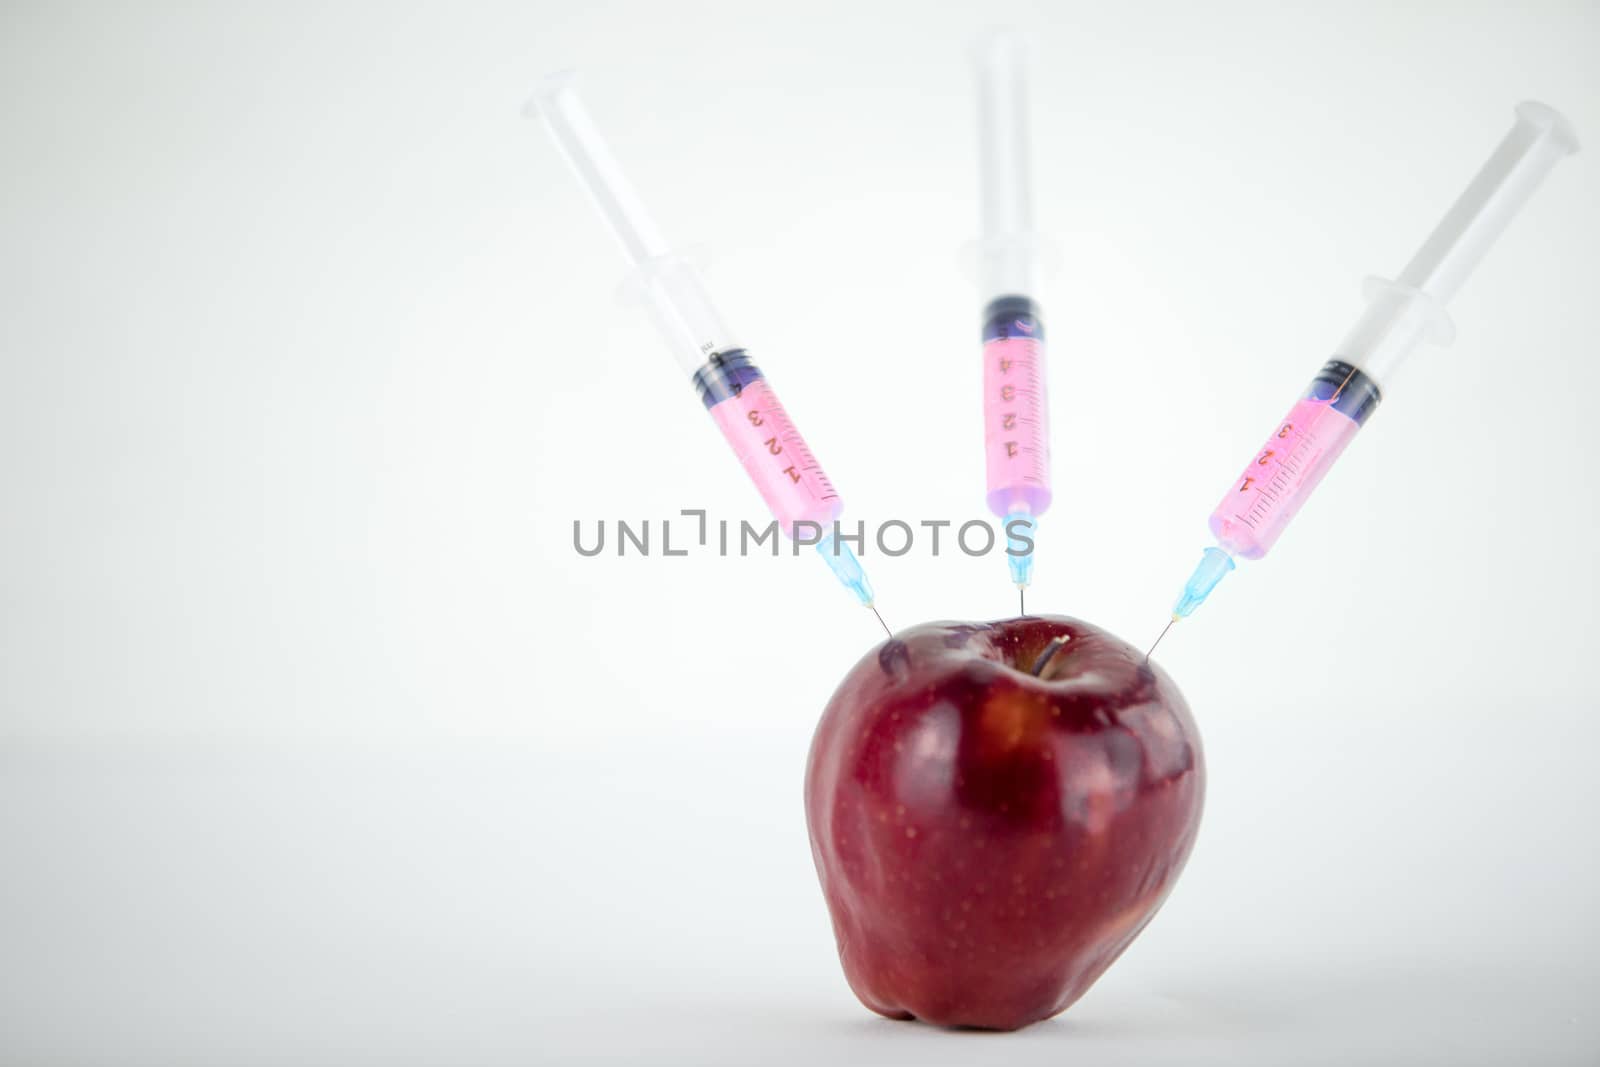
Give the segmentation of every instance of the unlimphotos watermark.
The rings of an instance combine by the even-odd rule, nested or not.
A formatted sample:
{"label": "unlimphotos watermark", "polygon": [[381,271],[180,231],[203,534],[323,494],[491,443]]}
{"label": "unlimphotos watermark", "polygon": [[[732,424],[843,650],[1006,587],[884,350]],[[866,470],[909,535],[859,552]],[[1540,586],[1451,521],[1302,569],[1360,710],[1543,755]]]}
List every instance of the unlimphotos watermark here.
{"label": "unlimphotos watermark", "polygon": [[1013,558],[1032,554],[1034,522],[1025,518],[1010,518],[998,528],[983,518],[959,523],[946,519],[908,521],[896,518],[879,522],[870,532],[865,521],[855,521],[853,528],[834,519],[829,525],[803,519],[785,531],[775,519],[760,527],[746,520],[709,520],[706,509],[683,509],[676,518],[592,520],[586,532],[584,520],[573,519],[573,547],[580,556],[595,557],[607,552],[608,538],[616,555],[683,557],[702,550],[722,556],[749,556],[765,550],[778,557],[785,532],[796,556],[804,548],[820,547],[837,553],[840,545],[853,549],[857,555],[867,555],[872,550],[886,557],[901,557],[923,546],[935,558],[951,543],[964,555],[976,557],[987,555],[999,548]]}

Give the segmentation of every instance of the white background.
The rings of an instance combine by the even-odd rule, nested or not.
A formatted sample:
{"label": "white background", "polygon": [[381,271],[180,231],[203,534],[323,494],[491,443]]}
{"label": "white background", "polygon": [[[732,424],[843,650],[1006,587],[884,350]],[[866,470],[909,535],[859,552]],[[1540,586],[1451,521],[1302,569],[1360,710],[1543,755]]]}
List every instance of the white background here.
{"label": "white background", "polygon": [[[814,559],[577,558],[573,519],[760,516],[760,505],[646,321],[613,301],[623,262],[542,129],[517,113],[539,74],[576,65],[588,103],[672,238],[710,250],[709,285],[861,520],[982,517],[976,299],[955,255],[977,226],[969,40],[997,18],[1035,29],[1038,220],[1063,245],[1063,269],[1040,290],[1051,335],[1056,488],[1030,602],[1148,642],[1204,543],[1207,511],[1359,313],[1362,276],[1397,272],[1532,96],[1562,109],[1591,144],[1600,143],[1600,11],[1593,5],[1416,6],[519,4],[488,6],[4,6],[0,37],[0,1060],[7,1063],[1048,1062],[1592,1062],[1600,1049],[1595,644],[1600,204],[1591,153],[1561,165],[1456,300],[1457,344],[1420,353],[1269,560],[1241,568],[1159,654],[1190,700],[1209,749],[1208,811],[1194,858],[1163,914],[1092,992],[1060,1019],[1012,1036],[956,1034],[871,1017],[844,986],[806,843],[799,788],[810,731],[833,686],[877,635]],[[890,624],[1013,613],[1001,559],[865,557]]]}

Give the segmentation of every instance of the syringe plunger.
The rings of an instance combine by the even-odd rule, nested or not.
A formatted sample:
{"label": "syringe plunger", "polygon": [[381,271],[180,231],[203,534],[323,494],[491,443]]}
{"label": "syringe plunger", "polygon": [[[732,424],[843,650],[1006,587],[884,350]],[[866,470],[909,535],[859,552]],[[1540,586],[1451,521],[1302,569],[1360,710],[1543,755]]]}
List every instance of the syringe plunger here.
{"label": "syringe plunger", "polygon": [[1424,292],[1446,305],[1557,162],[1580,147],[1573,129],[1564,117],[1543,103],[1528,101],[1517,106],[1517,122],[1396,280],[1401,284]]}
{"label": "syringe plunger", "polygon": [[1040,255],[1040,240],[1034,229],[1029,140],[1028,81],[1028,39],[1017,31],[997,30],[982,38],[973,51],[978,83],[981,208],[981,235],[977,246],[979,279],[985,301],[1003,295],[1031,295],[1035,268]]}
{"label": "syringe plunger", "polygon": [[566,70],[546,77],[523,109],[526,117],[541,116],[561,151],[600,212],[633,268],[624,283],[624,295],[645,304],[674,357],[687,374],[695,374],[709,355],[737,347],[711,301],[692,263],[673,253],[597,128],[574,87],[576,72]]}
{"label": "syringe plunger", "polygon": [[1565,118],[1547,105],[1530,101],[1517,105],[1517,122],[1396,279],[1371,278],[1367,282],[1368,307],[1339,348],[1337,354],[1382,385],[1420,340],[1449,344],[1455,331],[1445,308],[1556,163],[1579,147],[1574,131]]}
{"label": "syringe plunger", "polygon": [[552,135],[634,266],[669,253],[668,246],[575,91],[576,72],[568,70],[546,76],[524,107],[525,117],[542,116]]}

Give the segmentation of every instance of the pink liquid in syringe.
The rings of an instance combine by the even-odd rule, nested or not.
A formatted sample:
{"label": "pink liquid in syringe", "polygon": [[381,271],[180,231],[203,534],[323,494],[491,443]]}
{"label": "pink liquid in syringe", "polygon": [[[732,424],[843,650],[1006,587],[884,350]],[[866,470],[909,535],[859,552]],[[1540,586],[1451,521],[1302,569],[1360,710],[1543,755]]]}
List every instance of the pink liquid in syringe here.
{"label": "pink liquid in syringe", "polygon": [[988,506],[1001,518],[1021,510],[1038,517],[1051,503],[1050,464],[1043,330],[1030,300],[1007,297],[992,302],[983,335],[985,444]]}
{"label": "pink liquid in syringe", "polygon": [[843,511],[843,502],[760,371],[739,349],[715,356],[694,378],[703,400],[722,433],[786,535],[793,538],[797,521],[816,523],[824,535]]}
{"label": "pink liquid in syringe", "polygon": [[1219,545],[1232,555],[1251,560],[1263,557],[1309,497],[1381,399],[1376,384],[1361,371],[1341,361],[1330,361],[1243,471],[1209,518],[1209,526]]}

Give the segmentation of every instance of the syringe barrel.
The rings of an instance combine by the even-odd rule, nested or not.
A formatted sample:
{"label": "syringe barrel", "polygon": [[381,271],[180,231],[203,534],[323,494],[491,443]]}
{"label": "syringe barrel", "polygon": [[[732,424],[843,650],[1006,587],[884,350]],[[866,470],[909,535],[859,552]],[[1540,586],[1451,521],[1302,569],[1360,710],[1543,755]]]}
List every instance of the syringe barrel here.
{"label": "syringe barrel", "polygon": [[1517,122],[1399,276],[1399,284],[1424,292],[1442,304],[1447,304],[1558,161],[1579,148],[1575,133],[1565,118],[1544,104],[1528,101],[1517,106]]}
{"label": "syringe barrel", "polygon": [[1008,519],[1019,513],[1035,519],[1047,511],[1052,499],[1049,436],[1045,331],[1038,307],[1027,297],[1010,296],[993,300],[986,310],[982,339],[987,504],[997,516]]}
{"label": "syringe barrel", "polygon": [[800,522],[815,524],[818,529],[804,531],[815,538],[831,533],[832,524],[842,513],[844,503],[758,366],[740,348],[713,354],[695,374],[693,381],[703,403],[780,526],[785,537],[796,539]]}
{"label": "syringe barrel", "polygon": [[714,354],[738,349],[738,345],[713,305],[696,268],[686,260],[673,255],[665,255],[643,262],[634,274],[624,282],[624,297],[643,302],[680,367],[688,374],[695,375]]}
{"label": "syringe barrel", "polygon": [[981,236],[978,244],[980,285],[984,302],[1008,294],[1031,295],[1039,243],[1034,231],[1028,108],[1028,41],[1021,33],[1002,29],[983,37],[974,49],[979,110],[981,209]]}
{"label": "syringe barrel", "polygon": [[1455,335],[1452,321],[1441,304],[1422,291],[1372,276],[1365,283],[1366,308],[1336,350],[1336,358],[1358,367],[1379,386],[1386,383],[1403,360],[1424,340],[1448,345]]}
{"label": "syringe barrel", "polygon": [[1265,556],[1381,401],[1378,385],[1355,366],[1335,358],[1324,365],[1300,399],[1278,423],[1215,508],[1208,521],[1216,541],[1230,556],[1253,560]]}

